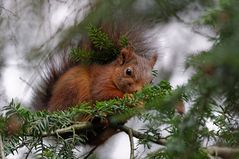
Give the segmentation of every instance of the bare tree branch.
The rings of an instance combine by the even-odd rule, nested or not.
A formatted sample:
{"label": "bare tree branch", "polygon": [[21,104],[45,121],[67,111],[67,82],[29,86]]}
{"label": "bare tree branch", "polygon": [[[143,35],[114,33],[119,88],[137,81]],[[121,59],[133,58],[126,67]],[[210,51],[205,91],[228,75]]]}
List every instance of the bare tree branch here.
{"label": "bare tree branch", "polygon": [[119,129],[127,133],[127,135],[130,130],[132,131],[132,135],[137,138],[140,139],[144,139],[146,138],[150,141],[156,144],[162,145],[165,146],[166,144],[166,140],[164,139],[159,139],[153,136],[144,134],[140,132],[134,130],[126,126],[119,126]]}
{"label": "bare tree branch", "polygon": [[5,159],[4,148],[1,134],[0,136],[0,159]]}
{"label": "bare tree branch", "polygon": [[174,14],[174,17],[180,22],[188,26],[192,26],[192,31],[197,34],[205,37],[209,39],[215,40],[218,38],[215,36],[211,36],[205,33],[201,32],[197,29],[196,29],[194,25],[193,27],[193,23],[189,22],[188,22],[184,20],[179,16],[176,14]]}
{"label": "bare tree branch", "polygon": [[93,153],[97,148],[99,146],[96,146],[90,150],[84,158],[84,159],[88,159]]}
{"label": "bare tree branch", "polygon": [[[0,6],[0,9],[4,10],[12,15],[16,17],[18,17],[17,14],[16,14],[10,10],[5,8],[2,6]],[[0,11],[0,13],[1,13],[1,12]]]}
{"label": "bare tree branch", "polygon": [[134,159],[134,144],[132,130],[131,128],[128,129],[128,133],[130,144],[130,159]]}
{"label": "bare tree branch", "polygon": [[209,154],[209,155],[223,158],[224,159],[232,159],[239,155],[239,148],[235,148],[223,147],[213,146],[209,146],[211,147],[206,148]]}

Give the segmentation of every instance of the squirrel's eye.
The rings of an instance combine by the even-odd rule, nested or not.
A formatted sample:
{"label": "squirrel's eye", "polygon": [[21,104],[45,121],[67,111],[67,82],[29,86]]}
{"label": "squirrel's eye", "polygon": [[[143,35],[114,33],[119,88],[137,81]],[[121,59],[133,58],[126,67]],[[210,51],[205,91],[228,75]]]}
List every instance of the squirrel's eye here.
{"label": "squirrel's eye", "polygon": [[130,76],[132,75],[132,70],[129,68],[126,69],[126,74]]}

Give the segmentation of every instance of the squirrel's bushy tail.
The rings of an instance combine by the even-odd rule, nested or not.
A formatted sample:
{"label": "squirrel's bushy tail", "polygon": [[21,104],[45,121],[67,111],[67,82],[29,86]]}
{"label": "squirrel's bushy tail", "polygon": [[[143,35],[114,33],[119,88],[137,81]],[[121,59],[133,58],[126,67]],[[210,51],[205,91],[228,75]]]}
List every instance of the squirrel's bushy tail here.
{"label": "squirrel's bushy tail", "polygon": [[77,63],[70,59],[68,54],[66,53],[60,53],[62,54],[57,54],[57,58],[56,56],[49,57],[48,61],[45,63],[45,67],[44,68],[41,72],[40,76],[41,76],[40,82],[35,89],[34,92],[31,104],[36,110],[42,110],[47,109],[48,105],[48,101],[49,101],[52,95],[52,90],[54,86],[54,85],[58,80],[66,71],[72,67],[77,65]]}

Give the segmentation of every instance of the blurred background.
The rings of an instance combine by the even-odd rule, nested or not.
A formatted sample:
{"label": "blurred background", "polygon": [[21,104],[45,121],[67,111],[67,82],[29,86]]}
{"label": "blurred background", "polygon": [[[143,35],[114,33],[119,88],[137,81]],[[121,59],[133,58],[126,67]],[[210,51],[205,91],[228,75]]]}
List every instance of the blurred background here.
{"label": "blurred background", "polygon": [[[217,36],[215,28],[201,22],[201,17],[204,16],[206,11],[219,3],[213,0],[116,0],[25,0],[0,0],[0,102],[1,107],[8,104],[13,98],[29,108],[32,94],[34,88],[40,80],[39,74],[44,70],[44,66],[49,56],[67,50],[69,45],[73,45],[80,40],[85,31],[85,27],[90,24],[96,24],[103,21],[109,22],[120,21],[127,24],[142,25],[146,26],[144,32],[139,32],[146,40],[150,40],[149,47],[155,48],[159,56],[155,69],[158,70],[158,76],[154,81],[168,80],[175,89],[178,86],[186,83],[194,71],[191,69],[185,69],[185,62],[188,56],[209,50],[213,45]],[[96,151],[100,157],[106,159],[129,158],[129,150],[128,136],[123,133],[116,135]],[[135,128],[135,124],[135,120],[132,120],[127,124]],[[139,155],[145,154],[139,149]],[[138,124],[136,127],[141,128]]]}

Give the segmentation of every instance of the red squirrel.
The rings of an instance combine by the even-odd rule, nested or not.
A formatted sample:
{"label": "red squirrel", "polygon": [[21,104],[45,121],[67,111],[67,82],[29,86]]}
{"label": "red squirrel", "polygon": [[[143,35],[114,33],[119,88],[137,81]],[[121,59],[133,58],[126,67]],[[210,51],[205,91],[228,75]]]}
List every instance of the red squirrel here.
{"label": "red squirrel", "polygon": [[144,85],[148,84],[152,81],[152,77],[151,73],[154,65],[157,59],[156,55],[152,56],[149,60],[136,54],[131,48],[123,48],[120,52],[118,58],[109,64],[101,65],[94,64],[92,65],[79,65],[71,68],[62,75],[56,82],[53,86],[51,98],[49,100],[47,104],[47,110],[51,111],[62,110],[75,105],[83,102],[98,101],[106,100],[118,97],[121,98],[126,94],[130,94],[141,90]]}
{"label": "red squirrel", "polygon": [[[54,66],[54,62],[51,62],[48,68],[48,73],[43,79],[43,84],[36,90],[32,105],[39,110],[44,109],[51,112],[56,111],[65,110],[70,107],[74,106],[83,102],[92,102],[106,100],[116,98],[123,98],[126,94],[130,94],[141,90],[145,84],[149,84],[152,80],[152,70],[154,65],[157,60],[157,53],[148,58],[138,55],[145,51],[144,43],[139,43],[137,35],[131,33],[131,39],[129,34],[129,39],[137,49],[137,45],[141,44],[138,50],[134,50],[133,47],[127,47],[121,48],[118,57],[110,63],[101,65],[99,64],[94,64],[86,65],[73,62],[67,57],[62,60],[63,62],[60,69]],[[88,140],[87,144],[100,145],[118,131],[114,128],[106,127],[96,130],[98,134],[87,134]],[[114,41],[115,45],[119,46],[117,43],[122,31],[108,29],[107,32],[113,31],[109,34]],[[80,46],[86,49],[93,47],[87,42]],[[9,132],[15,132],[13,124],[11,129],[11,124],[8,125]]]}
{"label": "red squirrel", "polygon": [[[55,111],[64,110],[70,107],[78,104],[84,102],[92,102],[106,100],[114,98],[123,98],[125,94],[130,94],[141,90],[145,84],[151,83],[152,79],[152,70],[155,63],[157,59],[157,55],[155,53],[149,60],[136,54],[132,48],[122,48],[119,55],[116,60],[108,64],[102,65],[93,64],[91,65],[82,65],[80,64],[68,69],[67,71],[60,76],[52,86],[51,95],[46,105],[40,105],[37,107],[41,107],[45,106],[48,111]],[[114,128],[107,127],[95,131],[99,134],[88,134],[88,144],[95,145],[99,145],[105,142],[106,140],[118,131]]]}

